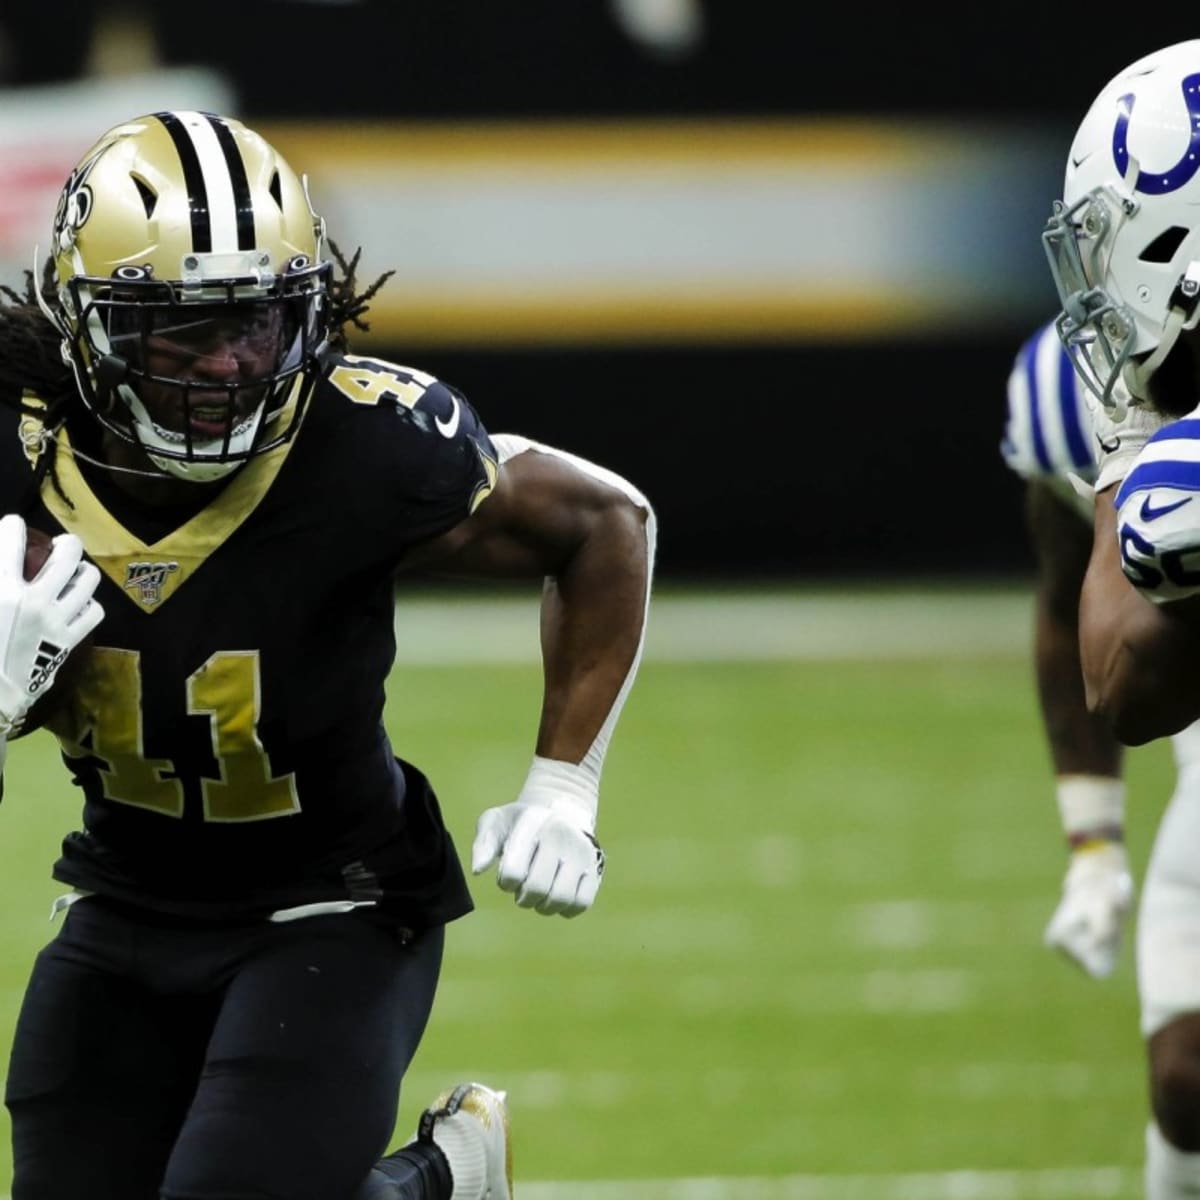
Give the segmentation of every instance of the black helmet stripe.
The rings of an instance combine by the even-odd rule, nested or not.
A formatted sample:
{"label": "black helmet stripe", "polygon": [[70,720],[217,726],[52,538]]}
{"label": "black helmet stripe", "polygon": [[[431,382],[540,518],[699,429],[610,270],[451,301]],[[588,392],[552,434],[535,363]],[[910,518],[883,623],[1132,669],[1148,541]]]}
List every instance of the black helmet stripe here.
{"label": "black helmet stripe", "polygon": [[232,132],[223,120],[212,114],[205,114],[215,130],[218,142],[224,154],[233,188],[237,227],[238,250],[251,250],[255,245],[254,214],[249,183],[244,163]]}
{"label": "black helmet stripe", "polygon": [[192,249],[197,252],[209,252],[213,249],[207,190],[198,154],[180,118],[174,112],[161,112],[156,115],[163,124],[171,138],[179,155],[189,199],[192,233]]}
{"label": "black helmet stripe", "polygon": [[[178,153],[189,198],[193,249],[199,253],[234,250],[232,243],[236,233],[236,250],[246,250],[254,248],[254,221],[249,183],[244,164],[231,131],[221,119],[211,114],[162,112],[155,114],[165,127]],[[183,117],[200,118],[206,123],[201,127]]]}

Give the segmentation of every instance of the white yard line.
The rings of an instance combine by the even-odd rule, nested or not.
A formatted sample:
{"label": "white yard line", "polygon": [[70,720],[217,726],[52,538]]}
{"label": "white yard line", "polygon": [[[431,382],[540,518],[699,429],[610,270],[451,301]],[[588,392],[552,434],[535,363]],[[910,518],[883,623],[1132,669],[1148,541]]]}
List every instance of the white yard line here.
{"label": "white yard line", "polygon": [[[947,589],[879,588],[745,592],[663,592],[654,597],[646,645],[646,661],[892,659],[1027,654],[1031,636],[1032,604],[1030,592],[1016,585],[993,588]],[[399,664],[538,662],[538,601],[535,588],[528,597],[461,595],[399,597],[396,612]]]}
{"label": "white yard line", "polygon": [[967,1170],[929,1173],[858,1175],[796,1175],[774,1178],[757,1177],[561,1182],[520,1182],[520,1200],[1133,1200],[1139,1194],[1141,1171],[1117,1166],[1001,1171]]}

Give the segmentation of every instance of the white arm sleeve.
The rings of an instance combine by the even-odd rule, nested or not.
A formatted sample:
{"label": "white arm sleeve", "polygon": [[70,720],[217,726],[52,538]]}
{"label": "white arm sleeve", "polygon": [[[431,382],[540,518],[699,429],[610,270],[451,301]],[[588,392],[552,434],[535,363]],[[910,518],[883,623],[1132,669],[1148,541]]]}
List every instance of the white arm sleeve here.
{"label": "white arm sleeve", "polygon": [[604,758],[614,729],[639,667],[644,646],[656,546],[656,523],[653,511],[646,497],[630,483],[615,473],[572,454],[545,445],[516,434],[499,434],[491,436],[501,464],[522,453],[531,452],[550,455],[567,462],[586,474],[620,491],[646,513],[645,526],[647,564],[647,585],[640,636],[630,667],[610,711],[579,765],[597,790]]}

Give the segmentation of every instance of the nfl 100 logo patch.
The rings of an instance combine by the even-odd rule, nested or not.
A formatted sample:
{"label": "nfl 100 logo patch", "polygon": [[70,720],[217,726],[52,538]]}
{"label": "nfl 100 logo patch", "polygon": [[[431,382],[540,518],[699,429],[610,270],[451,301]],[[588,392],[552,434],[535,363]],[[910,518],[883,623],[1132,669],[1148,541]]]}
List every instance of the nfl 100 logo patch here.
{"label": "nfl 100 logo patch", "polygon": [[125,588],[135,593],[138,600],[143,606],[150,607],[159,603],[163,597],[163,588],[168,577],[179,569],[179,563],[175,561],[159,562],[143,562],[129,562],[126,571]]}

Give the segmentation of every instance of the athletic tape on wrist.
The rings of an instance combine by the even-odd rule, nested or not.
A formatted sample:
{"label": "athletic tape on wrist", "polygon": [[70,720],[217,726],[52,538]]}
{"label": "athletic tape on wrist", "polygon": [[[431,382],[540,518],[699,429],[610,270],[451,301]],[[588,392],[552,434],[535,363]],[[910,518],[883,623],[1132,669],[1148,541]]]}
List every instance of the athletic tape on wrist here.
{"label": "athletic tape on wrist", "polygon": [[1124,780],[1107,776],[1074,775],[1057,777],[1056,794],[1063,832],[1073,844],[1079,839],[1120,840],[1123,834],[1125,795]]}
{"label": "athletic tape on wrist", "polygon": [[531,797],[540,801],[543,795],[548,795],[556,799],[562,797],[570,800],[586,810],[593,828],[598,807],[598,782],[585,767],[562,760],[556,760],[535,755],[520,794],[521,798]]}

